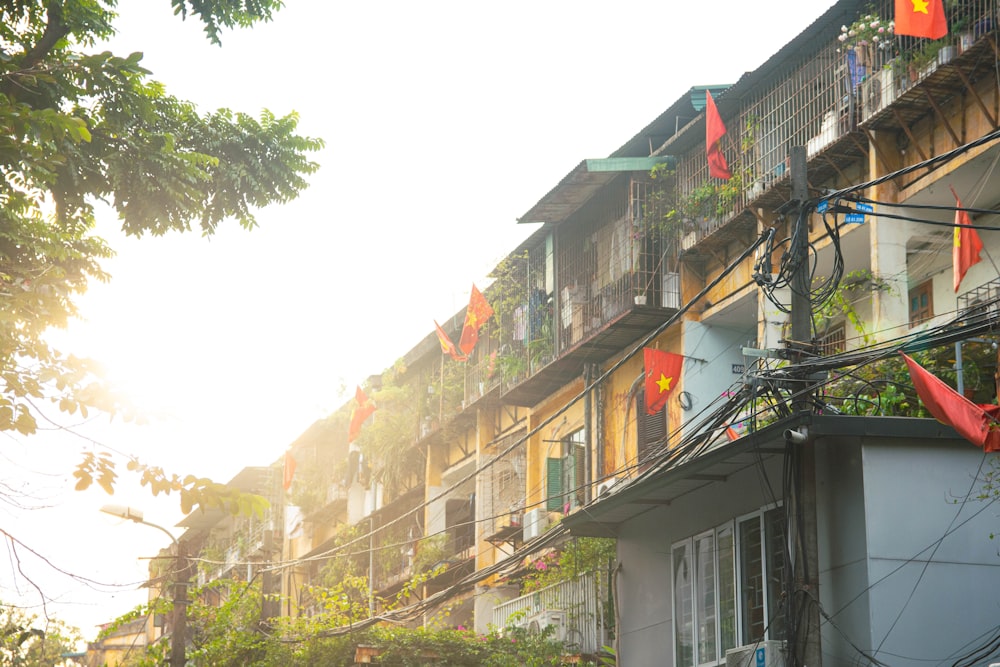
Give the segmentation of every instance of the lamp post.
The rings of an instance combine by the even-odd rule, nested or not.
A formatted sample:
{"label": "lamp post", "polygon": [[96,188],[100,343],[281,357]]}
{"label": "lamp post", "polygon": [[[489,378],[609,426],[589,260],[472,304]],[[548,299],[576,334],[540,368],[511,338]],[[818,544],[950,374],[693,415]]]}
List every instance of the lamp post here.
{"label": "lamp post", "polygon": [[104,505],[100,511],[120,518],[126,519],[158,529],[170,537],[176,552],[176,577],[173,593],[173,628],[171,640],[170,667],[182,667],[186,664],[185,647],[187,612],[187,562],[180,543],[168,530],[161,526],[144,520],[142,512],[130,507],[119,505]]}

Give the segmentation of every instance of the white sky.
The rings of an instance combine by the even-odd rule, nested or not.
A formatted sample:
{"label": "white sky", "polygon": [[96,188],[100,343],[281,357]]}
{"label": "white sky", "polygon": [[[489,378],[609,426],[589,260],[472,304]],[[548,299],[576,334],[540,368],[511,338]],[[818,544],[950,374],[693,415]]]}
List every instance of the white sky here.
{"label": "white sky", "polygon": [[[94,286],[80,302],[85,319],[54,339],[65,349],[103,361],[113,382],[132,391],[138,405],[171,417],[140,428],[98,418],[86,424],[52,413],[61,428],[27,439],[9,436],[0,452],[1,482],[31,495],[31,511],[0,502],[0,526],[63,570],[108,584],[131,584],[145,577],[147,558],[168,543],[161,532],[101,515],[96,508],[110,502],[139,506],[151,521],[171,528],[181,517],[177,498],[154,498],[123,470],[114,498],[97,489],[74,493],[70,473],[85,451],[110,448],[173,472],[228,480],[245,466],[270,464],[314,421],[342,404],[356,383],[386,367],[467,302],[469,288],[532,230],[514,222],[581,160],[611,154],[693,85],[730,83],[761,63],[833,4],[833,0],[690,3],[636,0],[475,3],[453,1],[353,3],[290,0],[271,24],[222,35],[223,47],[209,45],[196,21],[175,19],[166,0],[121,0],[116,53],[145,52],[144,66],[175,95],[207,111],[221,106],[254,114],[300,112],[300,133],[325,139],[326,149],[312,157],[322,166],[298,201],[259,212],[260,229],[247,233],[231,222],[209,241],[196,234],[124,240],[113,219],[102,220],[100,232],[119,253],[105,268],[114,276],[110,284]],[[0,570],[0,599],[38,606],[40,594],[14,570],[18,555],[23,570],[51,600],[47,612],[95,636],[94,627],[145,601],[145,591],[129,586],[90,586],[75,582],[21,549]]]}

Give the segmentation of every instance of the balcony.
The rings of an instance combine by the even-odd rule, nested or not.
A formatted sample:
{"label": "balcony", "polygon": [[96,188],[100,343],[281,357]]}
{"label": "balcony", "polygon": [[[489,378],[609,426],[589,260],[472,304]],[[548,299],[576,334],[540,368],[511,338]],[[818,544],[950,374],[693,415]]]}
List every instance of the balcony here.
{"label": "balcony", "polygon": [[[933,41],[897,38],[900,43],[898,55],[886,62],[876,78],[862,83],[862,91],[867,83],[869,99],[881,89],[881,107],[871,104],[872,112],[862,117],[861,128],[867,132],[895,132],[905,144],[904,163],[915,163],[966,143],[980,135],[983,127],[992,129],[998,126],[993,99],[997,66],[995,41],[998,3],[994,0],[966,0],[951,10],[949,20],[954,27],[944,39]],[[876,151],[876,158],[885,172],[895,165],[894,156]],[[917,172],[898,186],[902,191],[937,167]],[[970,113],[956,114],[953,103],[957,99],[985,122],[975,122]]]}
{"label": "balcony", "polygon": [[516,256],[494,285],[499,297],[496,365],[502,377],[500,397],[505,403],[533,406],[560,387],[580,377],[586,364],[603,362],[654,329],[680,306],[680,283],[676,259],[678,236],[664,220],[662,188],[643,172],[620,173],[609,177],[606,172],[589,172],[586,161],[524,217],[564,216],[547,224],[527,241],[523,256]]}
{"label": "balcony", "polygon": [[484,398],[489,396],[499,389],[501,382],[501,376],[497,369],[497,351],[492,351],[468,362],[465,384],[464,401],[464,406],[469,407]]}
{"label": "balcony", "polygon": [[555,625],[554,638],[562,640],[575,652],[593,655],[609,642],[608,628],[604,621],[607,593],[603,590],[600,577],[595,573],[589,573],[568,581],[562,582],[500,604],[494,609],[492,622],[495,627],[502,628],[517,625],[530,628],[533,622],[543,625]]}
{"label": "balcony", "polygon": [[479,524],[484,540],[498,546],[505,543],[516,545],[522,540],[522,522],[527,481],[526,444],[522,444],[511,451],[506,451],[513,443],[523,438],[525,431],[519,430],[507,436],[497,444],[496,451],[505,452],[502,456],[492,456],[477,474],[477,496],[479,507]]}
{"label": "balcony", "polygon": [[[943,40],[931,40],[882,34],[880,40],[838,39],[843,16],[829,14],[781,50],[764,67],[747,75],[720,97],[719,106],[729,131],[722,145],[734,177],[726,183],[709,179],[703,136],[697,129],[679,134],[667,142],[659,151],[683,156],[678,162],[676,177],[682,210],[687,211],[691,229],[681,242],[685,257],[710,257],[713,251],[735,241],[745,241],[755,236],[758,223],[790,198],[788,146],[806,146],[810,188],[857,181],[857,165],[865,170],[872,145],[882,173],[898,167],[899,154],[912,163],[967,142],[966,123],[948,121],[948,102],[965,95],[993,128],[997,126],[990,95],[977,88],[977,84],[995,79],[996,59],[991,37],[997,26],[997,0],[966,0],[947,4],[950,32]],[[895,131],[907,151],[882,154],[871,140],[876,130]],[[894,13],[893,2],[880,0],[869,11],[885,26]],[[922,124],[938,123],[939,134],[933,147]]]}

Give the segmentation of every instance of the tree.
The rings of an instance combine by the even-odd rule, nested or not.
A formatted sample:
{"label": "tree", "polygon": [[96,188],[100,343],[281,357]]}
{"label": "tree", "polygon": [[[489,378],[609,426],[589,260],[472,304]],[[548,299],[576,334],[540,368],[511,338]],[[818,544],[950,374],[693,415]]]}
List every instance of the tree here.
{"label": "tree", "polygon": [[[503,632],[492,630],[483,636],[464,629],[411,629],[394,625],[356,626],[343,613],[321,614],[315,617],[284,617],[264,623],[260,616],[262,590],[258,581],[244,583],[219,581],[209,584],[226,593],[218,606],[207,604],[196,594],[189,604],[192,651],[187,656],[194,664],[215,666],[294,667],[313,665],[353,665],[358,646],[366,647],[378,657],[378,664],[403,667],[411,665],[465,666],[480,665],[499,667],[561,665],[570,648],[554,638],[552,629],[532,634],[522,628],[506,628]],[[161,664],[165,644],[159,643],[148,647],[130,663],[136,667],[150,667]],[[124,617],[123,622],[135,618],[135,614]]]}
{"label": "tree", "polygon": [[[293,199],[307,184],[305,177],[319,167],[306,156],[322,147],[322,140],[296,135],[297,114],[279,117],[265,110],[258,118],[224,109],[201,115],[192,103],[175,98],[141,66],[141,53],[121,57],[108,52],[91,52],[96,44],[113,34],[115,0],[0,0],[0,431],[35,432],[43,404],[50,402],[70,415],[98,408],[130,418],[126,403],[103,387],[92,363],[51,347],[42,336],[49,327],[63,327],[77,313],[73,300],[93,280],[108,280],[100,262],[114,253],[94,232],[96,203],[105,201],[114,208],[126,233],[137,236],[198,229],[206,237],[230,217],[249,230],[256,225],[253,209]],[[220,30],[270,20],[281,0],[171,0],[175,13],[199,18],[209,39],[219,44]],[[107,491],[115,480],[111,457],[95,456],[78,470],[79,488],[97,479]],[[198,479],[181,480],[134,462],[149,483],[160,482],[162,491],[200,492]]]}
{"label": "tree", "polygon": [[40,667],[61,664],[61,656],[76,650],[76,646],[80,641],[79,631],[75,628],[71,628],[56,619],[45,620],[29,614],[18,608],[0,605],[0,665],[19,665],[27,667],[35,666]]}

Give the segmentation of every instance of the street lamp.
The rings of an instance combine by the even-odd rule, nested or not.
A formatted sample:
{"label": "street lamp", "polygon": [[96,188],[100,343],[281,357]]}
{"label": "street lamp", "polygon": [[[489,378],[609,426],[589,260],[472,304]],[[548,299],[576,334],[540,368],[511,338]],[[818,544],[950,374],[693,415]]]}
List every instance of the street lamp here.
{"label": "street lamp", "polygon": [[185,650],[187,590],[187,563],[180,544],[170,531],[159,525],[144,520],[142,512],[127,506],[110,504],[102,506],[100,511],[117,517],[146,525],[158,529],[169,536],[175,548],[176,554],[177,578],[174,584],[173,598],[174,612],[170,662],[170,667],[183,667],[186,663]]}

